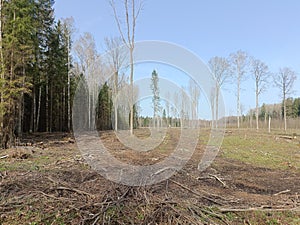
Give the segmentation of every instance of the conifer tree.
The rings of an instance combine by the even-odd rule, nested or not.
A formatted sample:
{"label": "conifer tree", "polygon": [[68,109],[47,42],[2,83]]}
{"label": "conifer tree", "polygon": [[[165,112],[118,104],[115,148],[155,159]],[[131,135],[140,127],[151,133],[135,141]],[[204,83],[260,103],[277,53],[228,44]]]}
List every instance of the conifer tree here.
{"label": "conifer tree", "polygon": [[158,123],[158,115],[161,110],[160,100],[159,91],[158,83],[159,81],[158,75],[156,71],[157,70],[153,70],[151,80],[151,87],[150,87],[152,91],[153,95],[152,99],[153,115],[154,126],[156,126],[156,123]]}

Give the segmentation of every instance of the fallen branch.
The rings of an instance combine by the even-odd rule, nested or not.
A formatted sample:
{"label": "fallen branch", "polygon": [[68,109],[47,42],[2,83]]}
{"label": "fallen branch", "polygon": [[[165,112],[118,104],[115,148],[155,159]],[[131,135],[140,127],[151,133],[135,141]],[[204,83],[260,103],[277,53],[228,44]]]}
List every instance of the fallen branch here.
{"label": "fallen branch", "polygon": [[166,167],[164,168],[163,168],[157,171],[153,174],[151,176],[160,174],[161,173],[167,170],[176,170],[176,168],[172,167]]}
{"label": "fallen branch", "polygon": [[291,191],[292,190],[286,189],[288,190],[281,191],[277,193],[274,194],[274,196],[278,196],[278,195],[287,193]]}
{"label": "fallen branch", "polygon": [[174,180],[170,179],[170,181],[184,189],[189,191],[194,194],[200,197],[203,197],[201,194],[189,188],[178,182]]}
{"label": "fallen branch", "polygon": [[3,155],[5,156],[0,156],[0,159],[4,159],[9,157],[9,155]]}
{"label": "fallen branch", "polygon": [[95,196],[91,194],[80,190],[79,189],[71,188],[61,186],[59,187],[54,188],[57,190],[65,190],[74,192],[79,194],[88,196],[92,198]]}
{"label": "fallen branch", "polygon": [[279,138],[292,140],[293,139],[296,137],[288,136],[279,136]]}
{"label": "fallen branch", "polygon": [[174,211],[177,215],[180,215],[185,218],[186,222],[185,220],[186,223],[188,220],[188,224],[199,224],[191,219],[195,219],[193,218],[194,217],[190,218],[186,215],[185,215],[176,209],[176,208],[169,204],[168,207]]}
{"label": "fallen branch", "polygon": [[271,212],[275,211],[280,212],[289,211],[300,212],[300,207],[290,208],[272,208],[271,206],[269,207],[258,207],[244,208],[238,209],[240,208],[219,208],[220,212],[224,213],[231,212],[242,212],[259,211],[266,211]]}
{"label": "fallen branch", "polygon": [[99,219],[100,219],[100,215],[98,215],[94,221],[92,225],[96,225]]}
{"label": "fallen branch", "polygon": [[48,176],[46,178],[50,181],[54,183],[56,186],[59,182]]}
{"label": "fallen branch", "polygon": [[170,181],[186,190],[187,190],[199,197],[200,197],[214,203],[218,205],[223,205],[213,199],[209,197],[207,197],[187,187],[182,184],[171,179],[169,179]]}
{"label": "fallen branch", "polygon": [[226,187],[226,185],[220,178],[215,175],[211,174],[209,174],[209,176],[214,178],[218,181],[224,186],[222,187]]}
{"label": "fallen branch", "polygon": [[223,215],[218,214],[214,212],[206,210],[202,208],[203,209],[200,209],[202,212],[207,214],[211,216],[219,219],[226,224],[228,224],[224,219]]}
{"label": "fallen branch", "polygon": [[49,198],[52,198],[56,200],[63,200],[72,201],[76,201],[76,199],[72,199],[61,197],[57,197],[53,195],[47,194],[41,191],[34,191],[31,193],[37,193]]}
{"label": "fallen branch", "polygon": [[0,178],[3,179],[7,177],[8,175],[7,171],[4,171],[2,174],[0,171]]}

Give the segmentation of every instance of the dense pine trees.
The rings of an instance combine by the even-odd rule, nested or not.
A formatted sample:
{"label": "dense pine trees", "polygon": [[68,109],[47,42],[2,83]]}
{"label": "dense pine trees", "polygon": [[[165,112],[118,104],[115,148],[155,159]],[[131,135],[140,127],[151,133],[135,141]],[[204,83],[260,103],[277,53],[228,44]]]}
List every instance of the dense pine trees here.
{"label": "dense pine trees", "polygon": [[0,28],[0,75],[0,139],[1,147],[6,148],[14,144],[15,138],[19,136],[24,132],[51,131],[69,131],[70,107],[71,100],[75,87],[74,82],[76,81],[75,77],[70,75],[71,64],[69,55],[70,43],[68,26],[60,21],[55,22],[53,8],[54,1],[50,0],[0,0],[0,15],[1,19]]}

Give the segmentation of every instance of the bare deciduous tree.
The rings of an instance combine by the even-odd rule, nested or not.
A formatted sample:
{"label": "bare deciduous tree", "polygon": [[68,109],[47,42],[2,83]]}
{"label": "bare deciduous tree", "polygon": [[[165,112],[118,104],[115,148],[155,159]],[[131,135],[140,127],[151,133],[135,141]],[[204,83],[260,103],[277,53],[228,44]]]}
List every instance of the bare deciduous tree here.
{"label": "bare deciduous tree", "polygon": [[237,123],[238,129],[240,126],[240,120],[241,110],[240,97],[241,87],[241,83],[245,78],[247,68],[248,64],[248,54],[245,52],[240,50],[235,53],[230,54],[230,58],[231,66],[233,74],[232,74],[236,81],[235,81],[237,86],[236,86],[237,106]]}
{"label": "bare deciduous tree", "polygon": [[118,90],[120,85],[119,74],[120,70],[123,65],[126,58],[126,55],[121,45],[123,40],[119,37],[115,37],[113,38],[106,38],[105,40],[106,50],[108,51],[109,59],[109,66],[113,73],[113,86],[112,90],[113,94],[114,112],[114,128],[117,132],[118,128],[118,97],[117,99],[118,94]]}
{"label": "bare deciduous tree", "polygon": [[287,126],[286,103],[286,99],[292,92],[293,85],[295,80],[296,80],[296,72],[295,72],[289,68],[285,67],[284,68],[280,68],[278,73],[273,76],[274,80],[275,86],[279,88],[281,92],[283,101],[283,103],[284,109],[283,107],[284,113],[284,128],[285,132],[287,130]]}
{"label": "bare deciduous tree", "polygon": [[216,92],[214,85],[213,87],[211,87],[210,93],[210,97],[209,95],[211,104],[212,120],[212,126],[210,127],[214,128],[215,126],[215,104],[216,100],[215,96]]}
{"label": "bare deciduous tree", "polygon": [[170,92],[167,92],[166,95],[166,102],[165,100],[166,110],[167,124],[168,128],[170,126],[170,122],[171,124],[173,123],[171,122],[170,121],[170,101],[169,103],[170,97]]}
{"label": "bare deciduous tree", "polygon": [[199,87],[195,81],[191,79],[189,81],[189,91],[191,96],[191,100],[192,106],[191,105],[192,111],[192,120],[193,126],[197,127],[198,125],[198,109],[199,103],[200,91]]}
{"label": "bare deciduous tree", "polygon": [[185,90],[186,88],[182,86],[181,89],[180,98],[181,102],[180,107],[180,116],[181,126],[182,128],[188,126],[188,124],[190,116],[189,114],[191,110],[191,105],[189,101],[188,102],[189,98]]}
{"label": "bare deciduous tree", "polygon": [[89,33],[85,33],[84,35],[79,38],[76,42],[74,46],[74,50],[79,62],[81,72],[86,78],[89,87],[88,92],[89,92],[88,97],[88,129],[95,128],[93,119],[95,115],[94,109],[95,105],[95,101],[97,98],[97,92],[100,84],[104,83],[104,79],[102,76],[100,81],[98,78],[99,72],[101,75],[101,62],[99,54],[97,53],[96,46],[93,36]]}
{"label": "bare deciduous tree", "polygon": [[209,60],[208,64],[212,73],[213,77],[215,80],[215,95],[214,93],[215,99],[215,113],[214,111],[215,115],[216,124],[215,122],[216,128],[217,126],[219,110],[219,100],[220,90],[221,86],[225,83],[228,78],[229,74],[229,69],[230,65],[227,59],[222,57],[214,57]]}
{"label": "bare deciduous tree", "polygon": [[174,126],[176,127],[177,126],[176,122],[177,124],[177,118],[181,116],[179,115],[181,110],[180,108],[180,104],[179,102],[180,100],[179,93],[175,92],[173,94],[173,99],[174,105],[173,110],[174,122],[175,122]]}
{"label": "bare deciduous tree", "polygon": [[[109,2],[113,10],[114,15],[120,35],[122,39],[122,40],[129,50],[130,56],[130,86],[132,91],[133,89],[133,83],[134,67],[133,62],[134,64],[133,53],[135,45],[135,38],[136,22],[142,8],[142,5],[143,1],[141,0],[123,0],[125,12],[125,29],[122,29],[121,21],[118,15],[117,9],[116,7],[115,0],[109,0]],[[133,102],[133,90],[129,98],[131,101],[130,106],[131,104],[130,115],[130,132],[132,136],[133,134],[134,111]]]}
{"label": "bare deciduous tree", "polygon": [[251,59],[251,74],[253,75],[255,82],[255,86],[256,106],[256,114],[255,112],[256,118],[256,128],[258,131],[259,127],[259,97],[262,92],[265,91],[266,85],[265,87],[268,78],[269,76],[269,70],[267,65],[263,62],[257,59]]}

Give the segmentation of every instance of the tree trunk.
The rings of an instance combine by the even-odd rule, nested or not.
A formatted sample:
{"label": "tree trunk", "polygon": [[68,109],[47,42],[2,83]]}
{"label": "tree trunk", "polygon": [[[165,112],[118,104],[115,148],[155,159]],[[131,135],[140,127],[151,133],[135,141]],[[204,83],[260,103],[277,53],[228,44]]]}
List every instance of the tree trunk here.
{"label": "tree trunk", "polygon": [[285,133],[287,129],[287,125],[286,110],[286,100],[285,93],[283,98],[284,110],[284,129]]}
{"label": "tree trunk", "polygon": [[115,98],[114,105],[114,128],[116,132],[118,129],[118,97],[117,99],[118,93],[118,73],[116,70],[114,77],[114,100]]}
{"label": "tree trunk", "polygon": [[61,116],[60,125],[60,129],[61,133],[63,131],[65,131],[65,127],[66,115],[66,89],[67,88],[63,87],[63,93],[61,107],[61,113],[62,111]]}
{"label": "tree trunk", "polygon": [[[41,94],[42,90],[40,85],[39,89],[38,98],[38,106],[36,119],[36,123],[34,127],[34,132],[37,132],[39,128],[40,111],[41,109]],[[46,115],[47,117],[47,114]]]}
{"label": "tree trunk", "polygon": [[212,96],[211,105],[212,117],[212,121],[211,128],[214,128],[215,126],[215,101],[214,96]]}
{"label": "tree trunk", "polygon": [[[20,100],[19,102],[18,119],[18,128],[17,132],[19,137],[22,135],[23,119],[24,111],[23,113],[24,107],[24,94],[22,90],[21,92]],[[23,78],[22,79],[22,87],[26,86],[25,85],[25,68],[23,64],[23,69],[22,74]]]}
{"label": "tree trunk", "polygon": [[[118,109],[117,105],[114,105],[114,130],[117,131],[118,131]],[[115,100],[115,104],[116,102],[118,100]]]}
{"label": "tree trunk", "polygon": [[46,108],[45,106],[46,110],[45,109],[46,113],[45,111],[46,116],[45,114],[46,126],[46,132],[49,132],[49,85],[47,80],[46,87]]}
{"label": "tree trunk", "polygon": [[[91,110],[92,108],[91,113],[92,113],[91,118],[91,127],[93,131],[96,127],[95,126],[95,107],[96,103],[95,102],[97,89],[95,85],[93,87],[92,99],[91,104]],[[107,125],[107,122],[106,123]]]}
{"label": "tree trunk", "polygon": [[30,126],[29,131],[30,133],[34,131],[35,129],[36,112],[36,91],[35,82],[33,81],[32,97],[32,105],[31,109]]}
{"label": "tree trunk", "polygon": [[259,93],[258,92],[258,87],[256,83],[256,128],[258,131],[259,127],[259,108],[258,97]]}
{"label": "tree trunk", "polygon": [[70,35],[68,35],[67,39],[68,51],[68,55],[67,60],[68,60],[67,64],[68,68],[67,79],[67,110],[67,129],[69,133],[71,130],[71,106],[70,89]]}
{"label": "tree trunk", "polygon": [[269,134],[271,131],[271,116],[269,114],[269,118],[268,129]]}
{"label": "tree trunk", "polygon": [[250,118],[249,116],[250,129],[252,129],[252,118],[253,120],[252,110],[250,110]]}
{"label": "tree trunk", "polygon": [[216,85],[216,107],[215,105],[216,111],[216,116],[215,120],[216,119],[215,126],[217,129],[218,125],[218,121],[219,117],[218,119],[219,109],[219,94],[220,88],[218,82]]}
{"label": "tree trunk", "polygon": [[132,46],[130,46],[130,87],[131,91],[130,102],[130,134],[133,135],[133,131],[134,115],[134,107],[133,98],[134,94],[133,85],[133,76],[134,72],[133,57],[133,51],[134,47]]}
{"label": "tree trunk", "polygon": [[[237,88],[237,126],[239,130],[240,127],[240,75],[238,75]],[[240,73],[239,70],[238,73]]]}
{"label": "tree trunk", "polygon": [[264,118],[264,124],[267,125],[267,113],[265,113]]}
{"label": "tree trunk", "polygon": [[88,88],[88,130],[90,130],[91,126],[90,124],[91,120],[91,102],[90,104],[91,100],[90,88]]}
{"label": "tree trunk", "polygon": [[[15,103],[13,100],[12,96],[9,96],[9,101],[8,99],[9,104],[8,115],[6,127],[4,134],[6,136],[5,147],[5,148],[9,148],[14,141],[14,133],[13,133],[15,126],[15,111],[16,111],[15,107]],[[10,58],[10,87],[13,87],[14,75],[14,63],[13,65],[14,59],[14,51],[13,46],[11,51]],[[15,21],[16,16],[14,11],[13,21]]]}
{"label": "tree trunk", "polygon": [[53,120],[53,88],[51,83],[50,90],[50,103],[49,118],[49,132],[52,132]]}

